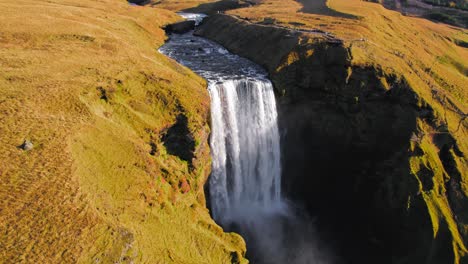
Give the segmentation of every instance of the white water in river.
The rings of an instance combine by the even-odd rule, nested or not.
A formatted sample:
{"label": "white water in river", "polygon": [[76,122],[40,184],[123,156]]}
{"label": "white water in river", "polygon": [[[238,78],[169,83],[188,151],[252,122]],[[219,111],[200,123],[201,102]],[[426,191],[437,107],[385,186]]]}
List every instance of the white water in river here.
{"label": "white water in river", "polygon": [[208,85],[212,101],[211,108],[212,127],[211,144],[213,161],[210,182],[210,193],[214,218],[226,221],[234,221],[238,217],[243,217],[242,211],[262,211],[277,208],[281,205],[281,177],[279,133],[277,123],[277,115],[275,98],[271,82],[267,80],[228,80]]}

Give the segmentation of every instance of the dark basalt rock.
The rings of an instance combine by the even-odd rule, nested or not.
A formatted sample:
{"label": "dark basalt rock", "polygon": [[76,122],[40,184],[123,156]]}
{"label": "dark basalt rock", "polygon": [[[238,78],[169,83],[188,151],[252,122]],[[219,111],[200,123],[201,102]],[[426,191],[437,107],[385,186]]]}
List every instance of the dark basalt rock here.
{"label": "dark basalt rock", "polygon": [[194,29],[195,27],[195,21],[191,21],[187,20],[188,21],[184,21],[169,25],[164,28],[167,34],[173,34],[171,33],[179,34],[183,34],[188,32]]}

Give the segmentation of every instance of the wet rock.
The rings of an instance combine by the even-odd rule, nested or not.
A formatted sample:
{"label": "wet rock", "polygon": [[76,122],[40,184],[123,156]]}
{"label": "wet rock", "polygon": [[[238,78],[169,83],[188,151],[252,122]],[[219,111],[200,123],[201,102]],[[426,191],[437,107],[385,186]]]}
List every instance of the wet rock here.
{"label": "wet rock", "polygon": [[188,32],[194,29],[195,27],[195,21],[191,21],[187,20],[188,21],[184,21],[173,24],[171,24],[165,27],[165,30],[167,34],[173,34],[171,33],[179,34],[183,34]]}

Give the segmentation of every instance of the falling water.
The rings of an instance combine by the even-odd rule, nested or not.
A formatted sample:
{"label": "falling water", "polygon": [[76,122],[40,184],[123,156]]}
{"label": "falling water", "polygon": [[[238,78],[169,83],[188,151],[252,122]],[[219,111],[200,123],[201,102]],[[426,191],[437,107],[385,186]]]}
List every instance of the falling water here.
{"label": "falling water", "polygon": [[[172,35],[170,41],[159,50],[177,60],[202,76],[208,81],[208,88],[211,98],[211,119],[212,131],[210,144],[212,151],[213,165],[209,184],[212,213],[215,219],[221,222],[236,222],[253,212],[277,210],[281,209],[281,182],[280,147],[275,97],[273,87],[270,81],[266,78],[267,74],[265,70],[250,61],[230,53],[221,46],[205,39],[188,34]],[[200,22],[204,15],[181,13],[184,17]]]}
{"label": "falling water", "polygon": [[280,150],[277,120],[276,104],[272,86],[269,81],[260,79],[246,79],[242,80],[226,80],[208,85],[212,103],[211,111],[212,123],[211,147],[213,159],[212,172],[210,180],[210,190],[213,214],[216,219],[230,220],[235,219],[235,215],[245,210],[270,210],[277,207],[281,202],[281,183]]}

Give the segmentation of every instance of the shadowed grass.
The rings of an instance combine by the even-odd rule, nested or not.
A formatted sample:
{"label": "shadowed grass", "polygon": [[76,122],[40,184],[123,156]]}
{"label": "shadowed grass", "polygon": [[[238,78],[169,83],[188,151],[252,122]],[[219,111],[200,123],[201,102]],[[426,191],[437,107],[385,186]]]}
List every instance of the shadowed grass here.
{"label": "shadowed grass", "polygon": [[329,8],[327,4],[328,0],[299,0],[297,1],[303,5],[303,8],[299,10],[302,12],[311,14],[315,14],[331,16],[346,18],[357,18],[356,16],[344,13],[338,12],[334,10]]}

